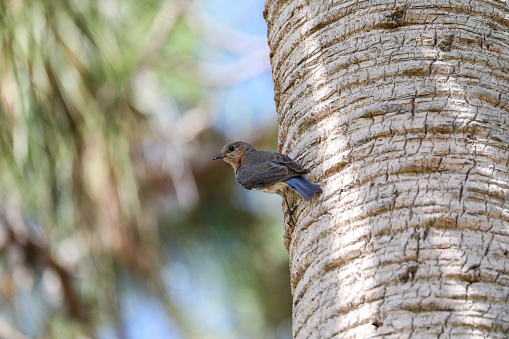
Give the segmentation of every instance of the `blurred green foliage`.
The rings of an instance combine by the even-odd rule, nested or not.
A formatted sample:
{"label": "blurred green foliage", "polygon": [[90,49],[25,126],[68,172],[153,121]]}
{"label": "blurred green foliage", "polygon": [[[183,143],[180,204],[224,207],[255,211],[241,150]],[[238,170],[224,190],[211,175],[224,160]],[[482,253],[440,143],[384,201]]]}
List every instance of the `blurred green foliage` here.
{"label": "blurred green foliage", "polygon": [[[193,3],[185,0],[19,1],[0,2],[0,306],[0,337],[19,338],[54,338],[97,337],[102,328],[113,328],[117,337],[127,337],[122,300],[126,294],[143,290],[156,295],[164,306],[178,337],[201,338],[276,337],[275,332],[289,317],[290,301],[287,271],[287,256],[283,249],[281,220],[268,214],[257,215],[243,208],[229,195],[239,193],[229,169],[209,160],[225,141],[213,128],[213,87],[204,84],[195,51],[200,35],[188,10]],[[183,271],[174,269],[177,262],[191,278],[182,292],[203,290],[210,298],[214,292],[234,319],[222,332],[210,333],[211,327],[197,325],[199,317],[210,317],[216,306],[205,307],[191,295],[177,295],[172,284],[182,282]],[[275,139],[275,130],[259,133],[258,141],[263,144]],[[208,286],[209,280],[219,286]]]}

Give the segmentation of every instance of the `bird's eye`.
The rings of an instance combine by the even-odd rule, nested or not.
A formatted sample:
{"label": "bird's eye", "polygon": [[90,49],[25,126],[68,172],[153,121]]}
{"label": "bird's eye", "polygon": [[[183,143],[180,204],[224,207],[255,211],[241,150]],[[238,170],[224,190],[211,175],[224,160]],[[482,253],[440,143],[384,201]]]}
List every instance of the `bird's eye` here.
{"label": "bird's eye", "polygon": [[229,151],[231,152],[235,150],[235,148],[233,145],[229,147]]}

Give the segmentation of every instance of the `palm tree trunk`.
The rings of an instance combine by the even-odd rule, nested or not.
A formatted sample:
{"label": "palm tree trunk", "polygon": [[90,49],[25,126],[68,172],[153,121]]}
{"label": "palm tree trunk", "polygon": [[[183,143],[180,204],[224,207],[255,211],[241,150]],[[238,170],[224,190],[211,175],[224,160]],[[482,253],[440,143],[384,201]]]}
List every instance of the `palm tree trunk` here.
{"label": "palm tree trunk", "polygon": [[280,150],[306,166],[315,182],[321,183],[324,193],[307,205],[290,195],[290,204],[300,203],[294,213],[295,229],[287,228],[293,302],[293,338],[361,338],[402,337],[505,338],[509,331],[509,154],[509,6],[504,1],[392,1],[378,0],[356,1],[289,1],[267,0],[265,11],[280,132]]}

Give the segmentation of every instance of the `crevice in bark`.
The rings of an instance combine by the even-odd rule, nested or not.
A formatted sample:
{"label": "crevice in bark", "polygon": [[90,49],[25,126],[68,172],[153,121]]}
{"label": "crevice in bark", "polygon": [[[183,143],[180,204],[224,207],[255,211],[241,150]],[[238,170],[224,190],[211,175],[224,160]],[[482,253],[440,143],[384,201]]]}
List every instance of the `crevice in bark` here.
{"label": "crevice in bark", "polygon": [[454,40],[455,35],[453,34],[448,34],[450,35],[445,35],[439,42],[437,45],[437,48],[445,52],[450,52],[452,49],[452,44]]}
{"label": "crevice in bark", "polygon": [[403,7],[399,9],[398,9],[390,14],[385,16],[379,23],[374,26],[376,28],[381,27],[379,28],[392,29],[404,26],[406,25],[405,16],[406,11],[409,6],[410,5],[407,5]]}
{"label": "crevice in bark", "polygon": [[401,282],[406,283],[414,279],[418,269],[418,265],[410,265],[412,266],[408,266],[402,274],[400,274],[399,279]]}

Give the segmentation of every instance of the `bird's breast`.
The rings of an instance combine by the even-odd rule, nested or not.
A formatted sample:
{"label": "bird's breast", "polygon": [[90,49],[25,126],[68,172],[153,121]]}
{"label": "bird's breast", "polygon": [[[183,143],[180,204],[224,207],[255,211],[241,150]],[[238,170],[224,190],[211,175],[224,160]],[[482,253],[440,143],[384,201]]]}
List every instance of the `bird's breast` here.
{"label": "bird's breast", "polygon": [[278,183],[267,185],[262,187],[258,187],[254,189],[259,190],[267,193],[271,193],[278,194],[278,192],[288,186],[283,182],[278,182]]}

